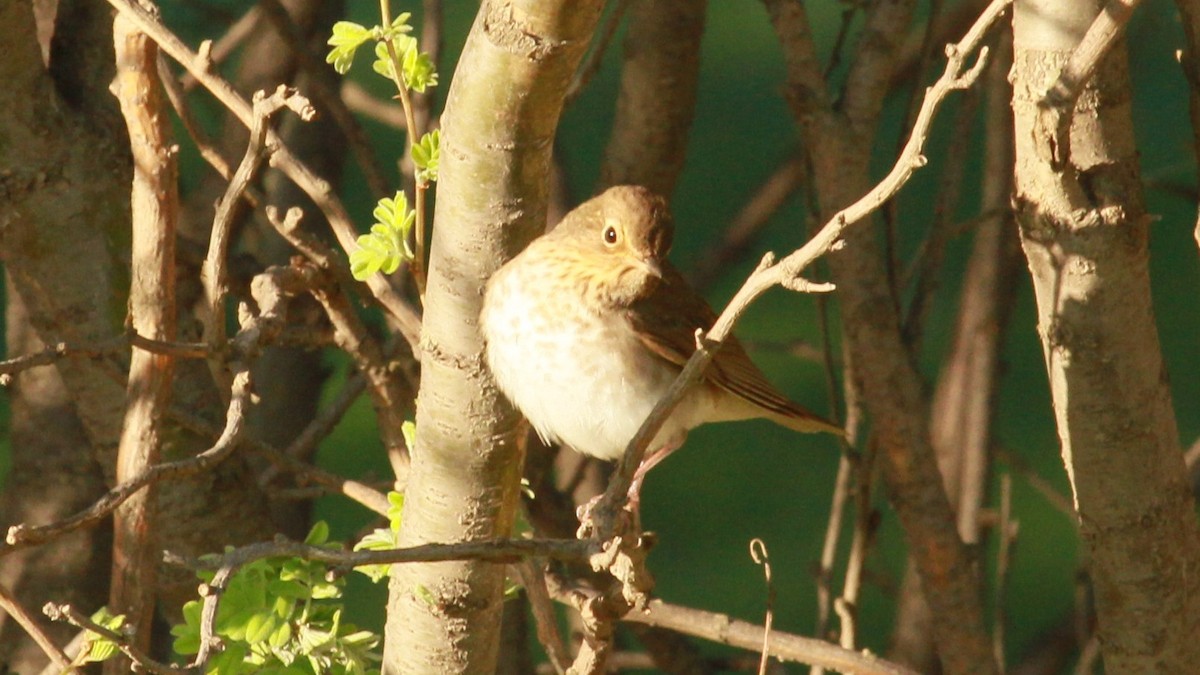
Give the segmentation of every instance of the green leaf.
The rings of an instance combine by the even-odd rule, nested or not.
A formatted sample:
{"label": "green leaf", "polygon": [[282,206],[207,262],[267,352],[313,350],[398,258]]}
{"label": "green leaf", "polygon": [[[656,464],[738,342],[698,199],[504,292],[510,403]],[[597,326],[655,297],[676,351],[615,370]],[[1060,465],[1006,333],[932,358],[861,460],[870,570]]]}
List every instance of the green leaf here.
{"label": "green leaf", "polygon": [[435,130],[425,134],[418,143],[413,145],[412,154],[414,164],[417,168],[416,177],[418,181],[425,181],[432,182],[437,180],[440,161],[440,130]]}
{"label": "green leaf", "polygon": [[402,57],[402,66],[405,86],[417,92],[425,92],[427,88],[438,84],[438,74],[430,54],[418,51],[415,41]]}
{"label": "green leaf", "polygon": [[255,645],[266,641],[277,627],[276,619],[274,613],[257,613],[250,617],[246,625],[246,630],[245,641],[251,645]]}
{"label": "green leaf", "polygon": [[323,520],[318,520],[312,527],[303,542],[309,545],[318,546],[324,544],[328,539],[330,532],[328,524]]}
{"label": "green leaf", "polygon": [[[353,550],[388,550],[398,547],[397,530],[380,528],[373,531],[365,536],[354,546]],[[376,583],[388,577],[391,565],[387,564],[371,564],[353,568],[358,572],[362,573]]]}
{"label": "green leaf", "polygon": [[377,222],[373,225],[369,234],[360,236],[357,241],[358,248],[350,254],[351,271],[355,278],[361,281],[378,272],[390,274],[396,271],[403,262],[411,260],[415,256],[408,242],[409,235],[415,221],[415,213],[409,209],[406,195],[398,190],[394,198],[385,198],[379,201],[373,213]]}
{"label": "green leaf", "polygon": [[404,493],[393,491],[389,491],[387,495],[389,506],[387,513],[391,530],[398,533],[400,526],[405,500]]}
{"label": "green leaf", "polygon": [[[119,652],[117,643],[88,630],[86,638],[86,646],[82,651],[82,663],[101,662],[113,657]],[[112,615],[106,607],[102,607],[91,616],[92,621],[103,627],[118,633],[124,623],[125,615]]]}
{"label": "green leaf", "polygon": [[327,43],[333,47],[326,58],[326,62],[332,64],[335,70],[340,74],[345,74],[349,70],[357,50],[363,43],[372,37],[372,31],[356,23],[347,21],[337,21],[332,28],[332,34]]}
{"label": "green leaf", "polygon": [[376,27],[375,32],[376,39],[381,40],[394,39],[412,31],[412,27],[409,23],[411,16],[411,12],[403,12],[393,19],[389,27],[387,28]]}

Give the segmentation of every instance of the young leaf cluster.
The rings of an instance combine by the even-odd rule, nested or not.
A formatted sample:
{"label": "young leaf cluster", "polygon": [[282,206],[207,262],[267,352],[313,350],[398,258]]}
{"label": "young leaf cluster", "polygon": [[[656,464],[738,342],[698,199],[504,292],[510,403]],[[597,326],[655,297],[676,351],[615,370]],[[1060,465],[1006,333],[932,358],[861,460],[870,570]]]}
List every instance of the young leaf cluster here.
{"label": "young leaf cluster", "polygon": [[373,213],[376,221],[369,234],[360,236],[357,240],[358,248],[349,255],[352,275],[359,280],[364,280],[377,272],[388,274],[395,272],[403,262],[413,260],[414,253],[408,242],[415,220],[415,213],[409,207],[406,195],[398,190],[393,198],[385,198],[379,201]]}
{"label": "young leaf cluster", "polygon": [[434,130],[425,134],[412,148],[412,157],[416,170],[416,180],[422,183],[435,182],[438,177],[438,169],[440,161],[440,130]]}
{"label": "young leaf cluster", "polygon": [[[399,14],[388,27],[380,26],[366,27],[350,21],[339,21],[334,24],[328,44],[332,47],[326,59],[339,74],[348,73],[359,48],[369,41],[375,41],[374,51],[376,58],[372,69],[386,78],[400,80],[406,88],[422,93],[438,83],[438,74],[431,55],[420,51],[417,40],[408,34],[413,30],[409,22],[412,13]],[[398,64],[392,60],[388,47],[389,42],[398,60]]]}
{"label": "young leaf cluster", "polygon": [[[225,648],[210,660],[206,673],[221,675],[239,675],[243,673],[266,673],[274,675],[367,675],[379,672],[378,635],[342,622],[343,607],[340,601],[344,580],[327,581],[323,564],[292,558],[262,560],[247,564],[234,575],[223,593],[217,617],[216,631]],[[173,627],[174,649],[185,656],[199,651],[202,603],[197,600],[184,604],[184,623]],[[309,545],[338,547],[327,543],[329,530],[325,522],[317,522],[305,540]],[[211,571],[198,574],[206,583],[213,579]]]}
{"label": "young leaf cluster", "polygon": [[[80,666],[89,663],[102,662],[117,655],[118,647],[115,642],[96,633],[88,631],[85,638],[86,642],[78,657],[74,660],[73,665]],[[124,623],[125,615],[112,615],[107,607],[102,607],[90,617],[93,622],[102,627],[119,634]]]}
{"label": "young leaf cluster", "polygon": [[[390,550],[400,547],[398,538],[404,502],[404,494],[392,491],[387,494],[389,505],[387,513],[389,521],[389,527],[376,529],[359,540],[353,548],[354,551],[367,550]],[[362,573],[376,583],[388,577],[391,566],[390,564],[356,566],[355,571]]]}

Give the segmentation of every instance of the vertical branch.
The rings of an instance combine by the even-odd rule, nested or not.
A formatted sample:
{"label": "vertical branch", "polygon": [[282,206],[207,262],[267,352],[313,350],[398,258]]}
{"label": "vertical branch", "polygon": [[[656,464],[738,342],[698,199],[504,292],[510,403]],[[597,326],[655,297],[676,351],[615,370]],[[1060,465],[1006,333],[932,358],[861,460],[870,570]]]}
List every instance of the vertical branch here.
{"label": "vertical branch", "polygon": [[[1193,140],[1193,152],[1200,161],[1200,0],[1175,0],[1180,15],[1185,37],[1185,47],[1179,54],[1180,62],[1185,76],[1189,84],[1189,109]],[[1193,235],[1198,247],[1200,247],[1200,209],[1198,209]]]}
{"label": "vertical branch", "polygon": [[[138,334],[157,340],[175,339],[174,247],[179,207],[177,188],[176,148],[171,144],[166,104],[157,77],[157,45],[125,18],[117,16],[113,28],[117,68],[116,91],[129,132],[134,168],[132,192],[132,267],[129,305],[131,325]],[[150,627],[154,612],[158,553],[155,543],[155,485],[151,485],[119,507],[114,516],[113,573],[110,606],[114,614],[126,614],[126,624],[135,630],[132,639],[137,647],[147,652],[151,643]],[[127,410],[119,447],[116,477],[118,484],[140,474],[158,462],[160,451],[160,425],[170,392],[173,358],[133,347],[127,392]],[[121,658],[106,665],[106,672],[119,673],[129,666]]]}
{"label": "vertical branch", "polygon": [[620,90],[612,133],[601,170],[600,188],[622,184],[639,184],[667,197],[672,194],[684,163],[688,136],[694,114],[701,44],[707,2],[703,0],[634,0],[629,9],[629,28],[626,36]]}
{"label": "vertical branch", "polygon": [[[1011,44],[1006,32],[998,42],[995,56],[988,69],[986,83],[984,163],[981,208],[985,216],[976,233],[964,280],[953,343],[934,391],[929,432],[947,493],[956,512],[960,538],[969,545],[980,543],[979,518],[988,477],[992,417],[1001,364],[1000,353],[1019,267],[1019,249],[1008,206],[1013,163],[1012,124],[1009,102],[1011,89],[1006,79],[1011,63]],[[929,610],[911,567],[902,589],[890,656],[919,670],[928,670],[934,658]],[[921,320],[913,314],[911,334]]]}
{"label": "vertical branch", "polygon": [[1097,27],[1111,26],[1114,8],[1091,0],[1025,0],[1014,16],[1013,110],[1016,145],[1015,211],[1038,305],[1038,330],[1043,346],[1064,464],[1071,482],[1095,595],[1098,631],[1109,672],[1188,672],[1200,657],[1200,533],[1157,331],[1150,288],[1148,237],[1151,218],[1145,207],[1132,120],[1129,67],[1122,41],[1106,56],[1092,52],[1099,63],[1071,110],[1063,112],[1069,128],[1064,136],[1048,111],[1055,109],[1057,95],[1046,91],[1055,72],[1081,73],[1076,50]]}
{"label": "vertical branch", "polygon": [[[832,277],[837,286],[848,350],[855,365],[854,375],[873,426],[891,502],[898,513],[931,604],[942,663],[947,673],[993,672],[990,641],[984,627],[980,580],[971,554],[957,535],[954,514],[942,486],[928,430],[928,405],[920,377],[909,356],[878,241],[871,228],[854,228],[844,233],[846,247],[830,257]],[[902,32],[910,22],[915,2],[873,3],[836,112],[832,106],[814,52],[811,33],[801,2],[766,0],[772,23],[784,48],[789,84],[788,96],[813,166],[814,186],[826,217],[867,191],[872,143]],[[1005,9],[1005,3],[994,1],[968,34],[974,34]],[[962,57],[952,48],[946,52],[951,59]]]}
{"label": "vertical branch", "polygon": [[[417,415],[417,436],[399,539],[402,546],[495,538],[510,533],[518,504],[521,457],[516,439],[517,415],[503,400],[482,363],[483,344],[477,326],[484,282],[503,261],[544,230],[551,151],[566,87],[599,17],[600,1],[491,0],[481,5],[452,83],[442,121],[442,152],[421,349],[422,373]],[[391,580],[383,668],[385,672],[492,672],[496,665],[504,566],[478,560],[397,566]]]}

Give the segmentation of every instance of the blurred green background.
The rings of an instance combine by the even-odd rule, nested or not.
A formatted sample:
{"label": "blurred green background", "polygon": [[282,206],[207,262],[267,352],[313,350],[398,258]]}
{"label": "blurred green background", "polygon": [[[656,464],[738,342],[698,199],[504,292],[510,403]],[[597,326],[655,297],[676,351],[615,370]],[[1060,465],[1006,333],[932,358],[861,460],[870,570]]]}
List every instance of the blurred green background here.
{"label": "blurred green background", "polygon": [[[757,536],[769,546],[776,591],[775,627],[785,631],[812,635],[816,612],[816,570],[839,454],[832,439],[792,434],[765,422],[710,426],[694,432],[683,450],[650,475],[644,493],[643,516],[661,540],[650,559],[662,599],[761,622],[766,598],[761,571],[749,558],[748,542]],[[785,67],[761,3],[717,1],[709,6],[696,114],[686,167],[674,200],[678,229],[673,259],[686,272],[711,250],[746,199],[797,146],[793,120],[780,94]],[[1197,249],[1193,240],[1195,168],[1187,110],[1187,86],[1173,53],[1184,44],[1172,3],[1152,0],[1140,7],[1129,29],[1137,132],[1151,213],[1159,217],[1151,232],[1153,289],[1162,343],[1170,373],[1182,444],[1187,447],[1200,433],[1200,365]],[[1013,664],[1035,639],[1072,612],[1080,550],[1070,517],[1051,507],[1020,473],[1012,471],[1014,514],[1021,527],[1006,593],[1008,660]],[[1061,465],[1028,280],[1022,276],[1006,341],[995,441],[1069,498],[1070,491]],[[813,299],[775,289],[753,307],[736,332],[752,346],[752,356],[786,393],[819,413],[829,411],[822,366],[769,345],[821,344]],[[619,34],[589,89],[564,115],[558,141],[572,196],[576,202],[592,194],[613,114],[622,51]],[[904,570],[903,535],[890,508],[878,497],[883,521],[868,563],[858,630],[862,646],[883,653],[891,630],[894,595]],[[898,222],[902,261],[907,261],[926,232],[957,97],[942,110],[926,154],[931,161],[901,194]],[[388,475],[370,408],[364,398],[321,448],[320,463],[348,475]],[[770,221],[746,259],[725,269],[709,294],[713,305],[721,308],[765,251],[788,252],[804,242],[804,210],[797,196]],[[931,316],[921,363],[931,384],[950,337],[969,233],[953,241]],[[193,46],[224,31],[213,5],[235,15],[244,9],[242,2],[204,3],[164,1],[164,18]],[[476,4],[448,1],[440,94],[444,98]],[[382,629],[385,589],[352,574],[348,598],[356,623]],[[320,500],[316,514],[333,524],[334,538],[351,537],[372,519],[363,509],[332,497]],[[876,141],[878,176],[891,165],[909,92],[904,88],[887,106],[888,122]],[[827,1],[806,3],[821,52],[827,57],[845,5]],[[352,166],[344,197],[365,231],[373,204]],[[378,155],[390,165],[403,149],[403,136],[368,122]],[[979,138],[971,138],[972,162],[960,216],[964,222],[979,212],[973,180],[978,174]],[[388,90],[361,57],[350,76],[385,97]],[[351,2],[348,18],[370,25],[376,19],[374,2]],[[191,151],[185,153],[184,187],[194,185],[203,168]],[[393,11],[412,11],[420,24],[420,3],[397,2]],[[328,393],[335,391],[347,364],[333,358],[337,372]],[[991,580],[996,552],[994,541],[985,555]],[[842,568],[850,534],[847,528],[837,568]],[[0,469],[8,466],[6,439]],[[1011,470],[998,461],[995,475]]]}

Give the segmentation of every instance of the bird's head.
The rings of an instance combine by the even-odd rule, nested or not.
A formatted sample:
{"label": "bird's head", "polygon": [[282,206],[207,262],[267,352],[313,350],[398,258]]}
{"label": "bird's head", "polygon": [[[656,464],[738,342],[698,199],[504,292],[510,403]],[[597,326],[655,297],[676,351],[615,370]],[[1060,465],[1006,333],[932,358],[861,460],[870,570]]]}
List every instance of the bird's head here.
{"label": "bird's head", "polygon": [[579,258],[580,271],[587,279],[588,293],[594,293],[607,304],[625,306],[651,291],[663,276],[673,235],[673,222],[665,199],[640,186],[616,186],[573,209],[545,238],[572,249]]}

